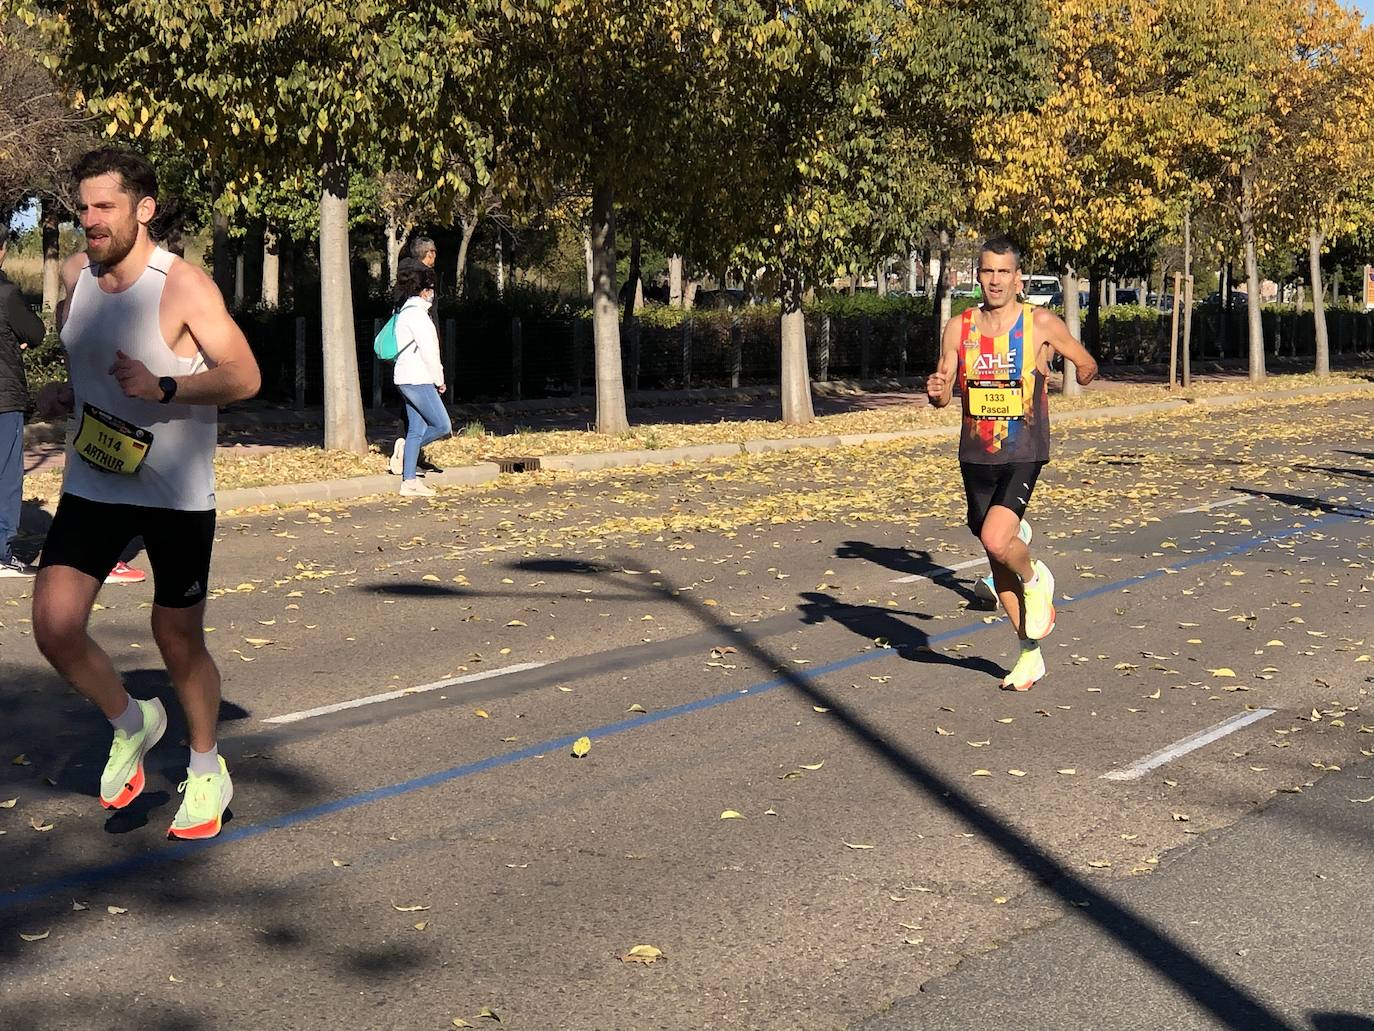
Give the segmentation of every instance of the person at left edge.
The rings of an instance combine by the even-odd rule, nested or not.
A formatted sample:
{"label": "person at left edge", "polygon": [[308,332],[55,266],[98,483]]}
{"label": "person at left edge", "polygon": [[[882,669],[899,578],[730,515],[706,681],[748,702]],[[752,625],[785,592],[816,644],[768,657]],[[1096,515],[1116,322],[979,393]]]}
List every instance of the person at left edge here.
{"label": "person at left edge", "polygon": [[[259,368],[243,334],[228,314],[219,291],[206,273],[155,244],[148,231],[158,212],[157,174],[146,158],[130,152],[102,148],[82,156],[72,171],[87,250],[71,257],[61,269],[67,296],[57,312],[71,383],[48,398],[51,408],[73,410],[80,428],[66,455],[62,495],[43,549],[32,603],[35,641],[54,669],[107,716],[115,732],[99,790],[103,807],[127,807],[145,786],[144,758],[167,728],[161,701],[132,699],[107,655],[87,632],[90,614],[104,579],[131,538],[142,536],[155,584],[150,626],[189,727],[190,760],[181,803],[168,832],[172,838],[203,838],[217,835],[233,791],[228,769],[216,748],[221,676],[205,645],[203,624],[215,523],[214,468],[217,406],[252,397],[260,387]],[[112,460],[99,449],[122,435],[147,444],[137,465]],[[100,432],[84,425],[93,418]]]}
{"label": "person at left edge", "polygon": [[[42,320],[28,308],[17,286],[0,271],[0,577],[32,576],[36,569],[13,555],[12,543],[19,530],[22,507],[22,491],[24,472],[24,417],[30,401],[22,351],[42,343],[46,331]],[[7,256],[9,226],[0,220],[0,267]]]}

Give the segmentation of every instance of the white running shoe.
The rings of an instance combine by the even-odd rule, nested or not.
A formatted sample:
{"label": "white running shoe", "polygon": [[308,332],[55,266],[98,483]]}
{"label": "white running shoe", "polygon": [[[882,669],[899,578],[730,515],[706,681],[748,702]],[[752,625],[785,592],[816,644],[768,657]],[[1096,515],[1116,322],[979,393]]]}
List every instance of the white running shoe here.
{"label": "white running shoe", "polygon": [[390,474],[399,476],[403,474],[404,450],[404,446],[405,442],[404,438],[397,438],[394,443],[391,455],[389,459],[388,467]]}

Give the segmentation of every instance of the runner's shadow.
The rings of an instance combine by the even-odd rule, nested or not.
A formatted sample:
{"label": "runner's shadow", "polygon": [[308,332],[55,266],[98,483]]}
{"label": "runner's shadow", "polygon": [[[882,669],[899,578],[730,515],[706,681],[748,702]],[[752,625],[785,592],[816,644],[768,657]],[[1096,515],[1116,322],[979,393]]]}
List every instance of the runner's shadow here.
{"label": "runner's shadow", "polygon": [[124,809],[113,811],[107,818],[103,828],[107,834],[123,835],[148,825],[150,815],[167,804],[171,798],[170,793],[162,790],[152,791],[146,790]]}
{"label": "runner's shadow", "polygon": [[960,657],[935,650],[929,646],[929,635],[897,617],[906,616],[921,619],[930,619],[930,614],[886,609],[867,605],[856,606],[843,603],[826,594],[807,592],[801,595],[803,603],[800,608],[806,623],[817,624],[829,620],[838,623],[858,636],[874,642],[882,642],[891,647],[905,660],[930,664],[947,664],[1001,678],[1007,671],[987,660],[976,656]]}
{"label": "runner's shadow", "polygon": [[864,541],[846,541],[834,552],[836,557],[842,559],[860,559],[902,574],[925,576],[933,582],[972,603],[978,602],[973,591],[956,578],[954,572],[935,560],[928,551],[876,546]]}

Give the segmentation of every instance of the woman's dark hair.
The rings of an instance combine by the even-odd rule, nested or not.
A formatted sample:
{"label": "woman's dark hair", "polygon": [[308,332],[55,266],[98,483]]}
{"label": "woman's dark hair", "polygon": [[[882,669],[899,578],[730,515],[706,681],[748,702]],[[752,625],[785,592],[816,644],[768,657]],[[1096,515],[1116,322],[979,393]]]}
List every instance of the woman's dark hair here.
{"label": "woman's dark hair", "polygon": [[148,226],[149,235],[154,241],[171,245],[174,249],[180,241],[180,232],[185,213],[176,198],[160,198],[157,173],[153,165],[143,156],[134,152],[107,147],[90,151],[80,157],[72,168],[72,177],[77,185],[89,179],[108,174],[114,175],[119,181],[122,190],[131,197],[135,205],[145,197],[153,198],[157,206],[154,216]]}
{"label": "woman's dark hair", "polygon": [[397,309],[410,298],[416,296],[426,289],[435,289],[435,271],[425,266],[406,265],[398,269],[394,293],[394,302]]}

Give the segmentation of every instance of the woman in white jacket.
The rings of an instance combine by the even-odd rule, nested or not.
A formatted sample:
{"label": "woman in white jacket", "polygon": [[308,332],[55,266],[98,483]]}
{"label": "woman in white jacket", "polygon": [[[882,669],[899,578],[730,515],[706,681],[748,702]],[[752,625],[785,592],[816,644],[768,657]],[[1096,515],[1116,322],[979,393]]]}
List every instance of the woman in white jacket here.
{"label": "woman in white jacket", "polygon": [[408,421],[406,438],[396,440],[391,461],[391,470],[402,474],[401,495],[433,495],[435,491],[417,478],[417,467],[422,446],[451,434],[451,421],[441,398],[446,389],[437,333],[429,314],[434,295],[435,277],[431,268],[411,265],[398,270],[395,297],[399,309],[395,326],[398,351],[394,367],[394,384],[405,399]]}

